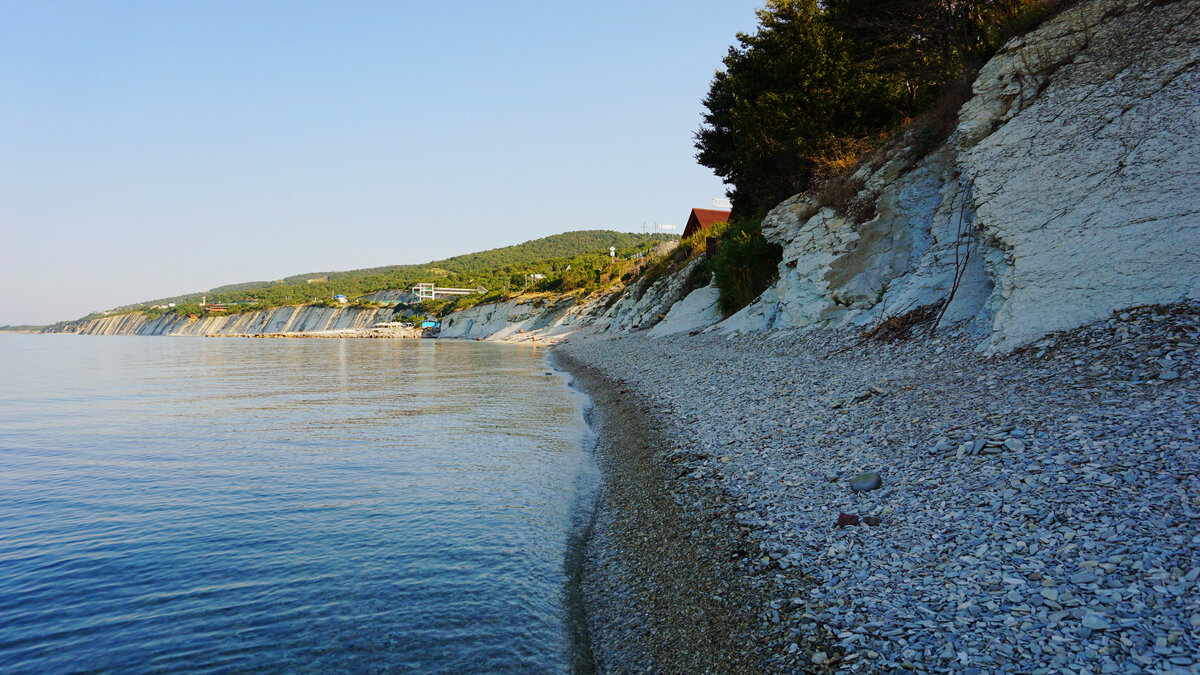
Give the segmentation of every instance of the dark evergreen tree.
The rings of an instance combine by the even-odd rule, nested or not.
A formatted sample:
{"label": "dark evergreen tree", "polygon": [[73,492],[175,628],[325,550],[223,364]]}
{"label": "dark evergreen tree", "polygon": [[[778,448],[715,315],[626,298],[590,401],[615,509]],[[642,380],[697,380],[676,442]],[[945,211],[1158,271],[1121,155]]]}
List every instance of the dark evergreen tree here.
{"label": "dark evergreen tree", "polygon": [[1005,25],[1035,3],[1030,0],[828,0],[824,3],[830,20],[852,38],[856,46],[856,58],[864,68],[896,80],[908,93],[908,106],[913,110],[927,106],[948,87],[969,79],[998,45]]}
{"label": "dark evergreen tree", "polygon": [[1006,34],[1004,26],[1040,7],[1038,0],[771,0],[758,14],[761,23],[755,35],[739,34],[709,88],[702,125],[696,136],[697,159],[727,182],[736,215],[749,216],[764,212],[786,198],[809,187],[815,177],[845,167],[845,158],[862,150],[871,138],[931,106],[950,86],[962,89]]}
{"label": "dark evergreen tree", "polygon": [[710,168],[728,184],[736,215],[760,214],[790,196],[807,188],[820,169],[843,152],[846,143],[875,133],[902,115],[903,90],[887,77],[856,67],[854,45],[830,22],[816,0],[774,0],[758,13],[761,25],[755,35],[738,34],[739,45],[731,48],[724,60],[725,70],[716,73],[705,101],[704,123],[696,135],[697,161]]}

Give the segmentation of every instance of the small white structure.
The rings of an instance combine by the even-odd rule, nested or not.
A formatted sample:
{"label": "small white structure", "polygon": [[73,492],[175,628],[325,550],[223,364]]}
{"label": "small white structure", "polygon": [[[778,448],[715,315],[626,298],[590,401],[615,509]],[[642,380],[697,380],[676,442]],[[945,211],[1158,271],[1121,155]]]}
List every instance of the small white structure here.
{"label": "small white structure", "polygon": [[437,287],[431,283],[419,283],[412,288],[412,292],[417,296],[418,300],[435,299],[438,295],[449,296],[455,296],[468,295],[476,293],[486,293],[486,288],[478,287],[473,289],[463,288],[445,288]]}

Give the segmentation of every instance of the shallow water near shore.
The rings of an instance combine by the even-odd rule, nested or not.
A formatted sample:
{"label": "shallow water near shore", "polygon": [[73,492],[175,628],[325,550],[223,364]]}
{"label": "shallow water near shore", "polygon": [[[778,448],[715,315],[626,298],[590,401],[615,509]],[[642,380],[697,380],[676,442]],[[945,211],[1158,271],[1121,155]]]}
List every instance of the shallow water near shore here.
{"label": "shallow water near shore", "polygon": [[590,664],[571,581],[595,479],[583,396],[547,364],[544,349],[447,341],[227,340],[122,337],[4,336],[0,341],[0,637],[0,670],[7,672],[107,671],[587,672]]}

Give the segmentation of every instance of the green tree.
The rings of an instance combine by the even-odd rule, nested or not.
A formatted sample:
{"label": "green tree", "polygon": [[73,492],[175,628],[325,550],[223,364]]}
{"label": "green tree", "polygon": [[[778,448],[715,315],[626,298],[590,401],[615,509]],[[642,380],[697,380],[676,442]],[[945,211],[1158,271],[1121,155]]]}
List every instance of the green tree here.
{"label": "green tree", "polygon": [[[772,0],[758,13],[760,24],[755,35],[740,34],[724,60],[725,69],[716,73],[704,102],[707,111],[696,137],[697,159],[726,181],[736,217],[763,213],[791,195],[809,188],[814,178],[839,172],[871,145],[871,141],[926,109],[964,100],[975,72],[1010,32],[1051,6],[1070,4],[1069,0],[781,0]],[[942,115],[952,120],[957,106]]]}
{"label": "green tree", "polygon": [[762,214],[781,201],[809,187],[814,177],[845,152],[848,144],[875,133],[902,117],[904,92],[895,81],[856,66],[854,44],[830,22],[816,0],[772,0],[758,14],[761,23],[755,35],[737,34],[739,45],[731,47],[724,61],[725,69],[716,73],[704,102],[707,111],[696,137],[697,161],[710,168],[729,185],[735,216]]}
{"label": "green tree", "polygon": [[1039,4],[1036,0],[826,0],[827,14],[832,23],[851,36],[856,46],[856,59],[863,68],[895,80],[906,90],[908,107],[914,110],[927,107],[950,85],[967,82],[999,45],[1005,26],[1015,18]]}

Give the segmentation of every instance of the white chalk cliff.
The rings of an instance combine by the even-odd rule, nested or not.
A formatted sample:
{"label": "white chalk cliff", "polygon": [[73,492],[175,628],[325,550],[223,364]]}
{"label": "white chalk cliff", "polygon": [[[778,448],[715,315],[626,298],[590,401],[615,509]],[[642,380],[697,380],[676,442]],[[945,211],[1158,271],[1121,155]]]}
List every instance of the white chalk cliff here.
{"label": "white chalk cliff", "polygon": [[[670,317],[672,326],[688,326],[673,329],[665,328],[652,334],[664,335],[709,325],[721,319],[715,308],[715,289],[709,289],[712,301],[694,305],[683,300],[690,271],[701,262],[695,259],[678,273],[665,275],[653,280],[639,279],[619,295],[603,295],[580,301],[570,295],[557,298],[524,298],[475,306],[449,314],[443,321],[439,338],[474,338],[498,341],[525,341],[535,334],[541,338],[563,338],[582,329],[604,332],[619,332],[657,328]],[[702,313],[702,318],[691,317],[693,310]],[[696,290],[697,296],[695,302],[704,294]]]}
{"label": "white chalk cliff", "polygon": [[393,309],[340,308],[312,306],[286,306],[231,315],[193,318],[170,313],[154,318],[135,313],[121,314],[70,323],[55,332],[97,335],[198,336],[231,335],[254,335],[272,333],[308,333],[368,328],[377,322],[391,321],[393,317]]}
{"label": "white chalk cliff", "polygon": [[524,341],[535,335],[545,338],[567,335],[581,327],[590,324],[593,314],[601,309],[600,301],[578,303],[572,295],[555,299],[540,298],[534,299],[526,298],[479,305],[452,313],[443,319],[439,337],[446,338],[474,338],[498,341]]}
{"label": "white chalk cliff", "polygon": [[1136,2],[1129,0],[1097,0],[1074,7],[1033,32],[1009,43],[983,68],[947,142],[916,161],[911,147],[899,147],[856,174],[865,184],[858,197],[874,201],[876,216],[862,223],[818,205],[813,194],[798,195],[777,206],[764,221],[764,234],[785,247],[778,282],[755,302],[720,325],[730,331],[865,323],[946,299],[957,275],[959,284],[945,319],[971,322],[994,351],[1010,349],[1050,332],[1087,324],[1125,307],[1200,297],[1200,51],[1200,1]]}
{"label": "white chalk cliff", "polygon": [[662,320],[649,331],[652,337],[661,337],[678,333],[700,330],[719,322],[723,317],[718,305],[719,291],[716,286],[711,285],[695,290],[673,305]]}

